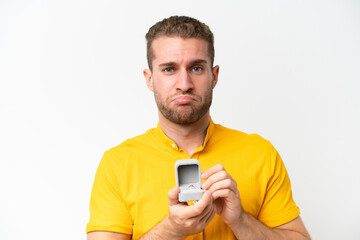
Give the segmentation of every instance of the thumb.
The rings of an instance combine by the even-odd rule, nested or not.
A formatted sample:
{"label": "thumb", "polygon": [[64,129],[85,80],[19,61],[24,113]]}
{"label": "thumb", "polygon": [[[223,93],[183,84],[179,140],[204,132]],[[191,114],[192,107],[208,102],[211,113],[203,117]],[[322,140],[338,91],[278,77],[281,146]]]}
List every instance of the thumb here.
{"label": "thumb", "polygon": [[175,205],[179,203],[178,199],[178,195],[180,192],[180,188],[177,186],[175,186],[175,187],[169,190],[168,192],[169,202],[169,206]]}

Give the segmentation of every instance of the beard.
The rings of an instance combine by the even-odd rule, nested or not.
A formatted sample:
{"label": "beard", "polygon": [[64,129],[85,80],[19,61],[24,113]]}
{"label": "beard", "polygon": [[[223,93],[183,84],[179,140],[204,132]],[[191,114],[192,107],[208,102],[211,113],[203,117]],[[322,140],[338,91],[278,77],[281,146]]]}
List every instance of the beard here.
{"label": "beard", "polygon": [[195,101],[200,103],[199,107],[193,104],[176,105],[172,108],[168,106],[174,96],[174,95],[167,98],[165,104],[161,99],[161,97],[158,92],[154,88],[154,94],[156,103],[158,108],[160,112],[165,118],[174,123],[184,125],[188,125],[196,122],[199,120],[208,112],[212,102],[212,96],[213,90],[211,85],[210,88],[206,92],[203,97],[189,93],[182,94],[187,95],[192,97],[197,100]]}

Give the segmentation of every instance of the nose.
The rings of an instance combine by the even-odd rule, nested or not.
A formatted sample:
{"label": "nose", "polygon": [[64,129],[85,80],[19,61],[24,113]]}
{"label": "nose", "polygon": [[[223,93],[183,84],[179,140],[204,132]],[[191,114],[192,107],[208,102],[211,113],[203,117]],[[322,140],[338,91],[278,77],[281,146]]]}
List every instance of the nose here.
{"label": "nose", "polygon": [[189,92],[193,89],[193,85],[190,74],[189,74],[187,70],[184,69],[184,70],[179,71],[179,73],[177,77],[176,84],[176,90],[178,90],[184,92]]}

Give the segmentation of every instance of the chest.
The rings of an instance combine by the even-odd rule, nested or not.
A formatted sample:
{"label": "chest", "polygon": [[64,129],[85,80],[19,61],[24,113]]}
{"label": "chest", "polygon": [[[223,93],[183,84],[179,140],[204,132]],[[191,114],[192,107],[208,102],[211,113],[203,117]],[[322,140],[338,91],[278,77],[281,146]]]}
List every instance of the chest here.
{"label": "chest", "polygon": [[[131,164],[131,168],[126,173],[126,178],[128,182],[126,192],[123,194],[131,215],[134,224],[133,231],[133,238],[136,239],[150,230],[162,220],[168,213],[168,191],[176,185],[174,162],[178,160],[177,156],[165,156],[170,159],[166,161],[157,159],[138,159]],[[244,159],[240,156],[236,157],[224,154],[221,157],[217,155],[208,155],[204,154],[198,156],[202,170],[203,171],[219,163],[223,165],[230,174],[237,182],[243,207],[248,212],[256,217],[259,213],[265,192],[266,183],[260,178],[262,166],[249,165],[248,160]],[[232,233],[222,221],[217,215],[203,232],[186,239],[205,239],[204,236],[213,236],[220,233],[224,236],[229,236],[229,238],[220,238],[223,239],[232,239]],[[218,239],[216,238],[206,238],[209,239]]]}

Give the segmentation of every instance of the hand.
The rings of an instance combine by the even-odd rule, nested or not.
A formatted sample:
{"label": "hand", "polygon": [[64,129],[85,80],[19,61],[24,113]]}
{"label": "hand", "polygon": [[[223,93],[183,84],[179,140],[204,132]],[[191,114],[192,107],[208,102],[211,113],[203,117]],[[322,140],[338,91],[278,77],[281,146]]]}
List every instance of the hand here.
{"label": "hand", "polygon": [[215,210],[212,197],[210,191],[205,191],[202,197],[198,202],[193,205],[189,206],[185,203],[180,203],[178,200],[178,195],[180,191],[180,188],[176,186],[168,192],[169,202],[169,215],[167,216],[170,227],[176,238],[183,238],[189,235],[197,233],[203,230],[209,223],[215,214]]}
{"label": "hand", "polygon": [[216,213],[220,215],[222,219],[227,225],[231,226],[235,224],[240,218],[243,211],[241,205],[240,197],[236,181],[229,175],[221,164],[217,164],[202,173],[202,178],[207,180],[202,184],[202,189],[211,191],[214,201],[215,205]]}

